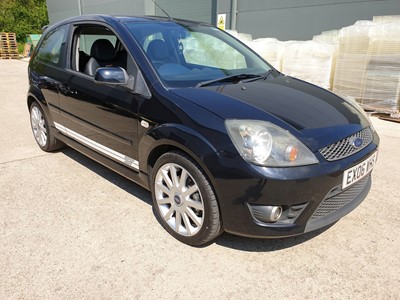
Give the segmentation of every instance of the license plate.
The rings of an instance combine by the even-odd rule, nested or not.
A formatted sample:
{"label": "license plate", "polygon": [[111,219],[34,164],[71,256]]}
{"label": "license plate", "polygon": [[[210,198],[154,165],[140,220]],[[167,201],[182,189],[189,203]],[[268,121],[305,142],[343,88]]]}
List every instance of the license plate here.
{"label": "license plate", "polygon": [[352,167],[344,171],[342,185],[342,189],[345,189],[347,187],[352,185],[360,180],[369,174],[372,170],[376,162],[378,152],[376,152],[373,154],[365,160],[355,166]]}

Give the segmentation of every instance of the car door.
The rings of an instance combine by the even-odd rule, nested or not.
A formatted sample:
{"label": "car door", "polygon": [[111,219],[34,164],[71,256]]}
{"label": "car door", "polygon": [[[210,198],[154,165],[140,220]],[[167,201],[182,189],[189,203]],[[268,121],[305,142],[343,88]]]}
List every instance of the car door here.
{"label": "car door", "polygon": [[[137,114],[139,102],[143,100],[142,96],[133,93],[133,87],[123,86],[97,84],[92,76],[85,74],[83,68],[84,62],[91,58],[90,48],[97,39],[108,39],[113,45],[123,47],[111,30],[103,26],[82,25],[76,27],[71,45],[71,57],[70,64],[67,68],[68,77],[63,83],[60,92],[60,104],[63,123],[59,125],[58,129],[69,137],[98,152],[135,170],[139,170],[138,161],[137,136],[138,121]],[[135,66],[130,56],[122,50],[119,58],[117,53],[110,65],[116,66],[119,64],[126,68],[131,80],[135,75]],[[122,61],[126,61],[118,64],[118,60]]]}
{"label": "car door", "polygon": [[64,75],[62,70],[65,64],[66,48],[66,37],[69,30],[69,25],[63,25],[52,30],[46,34],[37,49],[32,58],[29,66],[30,70],[29,74],[31,82],[31,86],[35,86],[39,88],[42,95],[39,100],[43,99],[46,103],[48,109],[52,111],[51,117],[56,122],[60,122],[61,118],[59,108],[59,85],[64,79]]}

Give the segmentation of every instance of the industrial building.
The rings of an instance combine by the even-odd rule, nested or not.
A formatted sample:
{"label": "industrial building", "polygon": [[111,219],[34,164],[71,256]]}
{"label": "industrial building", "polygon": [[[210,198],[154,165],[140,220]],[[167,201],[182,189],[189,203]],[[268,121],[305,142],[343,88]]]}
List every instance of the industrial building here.
{"label": "industrial building", "polygon": [[[171,17],[188,19],[215,24],[219,21],[218,15],[225,17],[225,29],[234,29],[240,32],[252,34],[253,38],[268,37],[274,37],[280,40],[306,40],[326,30],[338,29],[352,24],[358,20],[370,19],[378,15],[400,15],[400,0],[395,0],[155,0],[157,4],[165,10]],[[116,15],[155,15],[162,16],[166,15],[150,0],[73,0],[69,1],[47,0],[50,23],[72,16],[97,13]]]}

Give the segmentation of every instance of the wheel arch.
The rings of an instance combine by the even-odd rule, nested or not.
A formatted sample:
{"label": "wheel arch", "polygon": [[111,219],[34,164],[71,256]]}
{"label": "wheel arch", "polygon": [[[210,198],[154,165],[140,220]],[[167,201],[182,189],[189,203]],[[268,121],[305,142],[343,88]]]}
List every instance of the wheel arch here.
{"label": "wheel arch", "polygon": [[50,123],[52,127],[53,125],[53,118],[51,113],[50,112],[50,108],[44,96],[39,88],[32,84],[29,88],[27,95],[27,107],[29,112],[31,105],[35,102],[39,104],[42,109],[45,113],[48,120]]}
{"label": "wheel arch", "polygon": [[39,103],[39,102],[32,94],[28,94],[27,98],[27,102],[28,110],[30,109],[31,105],[35,102]]}
{"label": "wheel arch", "polygon": [[215,189],[214,177],[207,165],[206,160],[211,159],[218,154],[216,148],[202,135],[190,128],[179,124],[164,124],[149,131],[142,140],[139,147],[140,151],[139,156],[139,161],[141,166],[145,166],[141,169],[149,175],[149,184],[150,182],[150,176],[152,168],[160,156],[167,152],[174,151],[179,151],[184,153],[194,160],[198,164],[210,181]]}
{"label": "wheel arch", "polygon": [[28,91],[27,98],[27,100],[28,110],[33,102],[34,101],[36,101],[43,106],[43,105],[47,106],[47,103],[44,96],[41,91],[38,87],[32,84],[31,84]]}

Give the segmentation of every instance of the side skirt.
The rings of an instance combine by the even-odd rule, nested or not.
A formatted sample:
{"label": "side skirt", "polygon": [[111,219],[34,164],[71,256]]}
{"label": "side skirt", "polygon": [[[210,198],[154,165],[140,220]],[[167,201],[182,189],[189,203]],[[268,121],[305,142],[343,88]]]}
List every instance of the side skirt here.
{"label": "side skirt", "polygon": [[102,155],[95,151],[79,143],[65,135],[61,134],[56,129],[55,132],[56,137],[72,148],[76,150],[84,155],[108,168],[122,176],[130,180],[146,189],[150,191],[150,188],[148,182],[148,175],[145,173],[140,171],[136,171],[119,163],[107,157]]}

